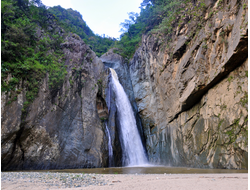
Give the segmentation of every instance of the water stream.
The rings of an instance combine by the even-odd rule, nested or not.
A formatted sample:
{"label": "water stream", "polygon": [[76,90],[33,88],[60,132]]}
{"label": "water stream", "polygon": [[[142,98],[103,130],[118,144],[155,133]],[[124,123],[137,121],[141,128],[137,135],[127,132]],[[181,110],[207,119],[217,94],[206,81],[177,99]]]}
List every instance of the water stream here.
{"label": "water stream", "polygon": [[124,154],[123,157],[123,163],[127,166],[140,166],[147,165],[148,163],[147,159],[141,140],[138,129],[137,128],[136,122],[131,104],[122,86],[119,82],[116,72],[112,69],[110,68],[112,77],[110,83],[111,81],[111,86],[113,91],[115,95],[115,99],[118,115],[120,126],[120,138],[122,142],[122,150]]}
{"label": "water stream", "polygon": [[112,145],[111,138],[109,130],[107,126],[107,123],[105,123],[106,128],[108,136],[108,143],[109,157],[109,167],[112,167],[113,165],[113,150]]}

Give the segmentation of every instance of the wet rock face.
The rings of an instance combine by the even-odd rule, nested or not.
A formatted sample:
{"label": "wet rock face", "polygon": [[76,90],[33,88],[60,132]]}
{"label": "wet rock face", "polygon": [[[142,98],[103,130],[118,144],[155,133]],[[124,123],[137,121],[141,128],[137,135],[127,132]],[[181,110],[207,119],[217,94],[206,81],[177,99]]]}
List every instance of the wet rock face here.
{"label": "wet rock face", "polygon": [[61,44],[65,55],[67,70],[68,73],[61,89],[53,93],[49,90],[48,83],[48,76],[44,80],[39,92],[38,96],[31,105],[28,112],[28,116],[21,121],[23,103],[26,101],[25,96],[25,89],[18,95],[17,101],[7,104],[9,95],[2,93],[2,125],[1,129],[2,163],[2,170],[39,169],[98,167],[105,165],[104,154],[105,154],[104,129],[100,119],[102,117],[107,117],[107,108],[104,99],[98,85],[105,77],[104,69],[104,65],[81,39],[76,34],[71,34],[65,38],[65,43]]}
{"label": "wet rock face", "polygon": [[[175,29],[172,41],[166,46],[160,46],[162,38],[153,34],[143,37],[141,46],[139,47],[129,65],[129,69],[134,92],[146,139],[146,145],[151,163],[168,164],[178,166],[185,166],[219,168],[247,168],[247,115],[247,100],[247,48],[248,33],[246,24],[247,20],[247,9],[235,1],[228,1],[226,7],[216,12],[212,17],[208,18],[209,13],[204,13],[205,22],[204,27],[191,38],[190,33],[197,25],[194,21],[183,24]],[[214,1],[206,1],[206,5],[213,8],[217,6]]]}

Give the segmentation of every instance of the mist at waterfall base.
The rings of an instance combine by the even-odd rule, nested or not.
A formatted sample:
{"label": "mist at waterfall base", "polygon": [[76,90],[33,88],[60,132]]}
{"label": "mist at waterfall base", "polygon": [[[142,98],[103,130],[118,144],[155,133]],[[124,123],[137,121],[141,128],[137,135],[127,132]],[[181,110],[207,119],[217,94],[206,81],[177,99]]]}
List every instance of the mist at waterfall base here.
{"label": "mist at waterfall base", "polygon": [[123,165],[128,167],[141,166],[149,166],[145,150],[144,149],[137,127],[135,118],[133,110],[129,100],[122,86],[119,82],[116,72],[111,68],[110,67],[111,75],[110,86],[115,95],[115,100],[120,126],[120,133],[119,135],[121,143],[123,155],[122,154],[122,159]]}

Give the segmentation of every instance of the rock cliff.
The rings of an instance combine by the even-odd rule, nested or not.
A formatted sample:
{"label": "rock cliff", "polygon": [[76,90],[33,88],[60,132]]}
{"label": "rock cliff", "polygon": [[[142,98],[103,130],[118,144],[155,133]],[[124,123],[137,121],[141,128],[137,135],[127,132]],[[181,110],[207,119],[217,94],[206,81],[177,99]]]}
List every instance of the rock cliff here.
{"label": "rock cliff", "polygon": [[[106,121],[111,137],[114,156],[112,166],[122,166],[122,152],[119,135],[119,122],[117,119],[117,113],[114,94],[110,91],[109,85],[110,75],[109,67],[115,69],[124,88],[131,102],[140,132],[141,138],[145,141],[140,118],[138,114],[137,107],[133,93],[132,85],[127,65],[121,56],[108,52],[99,59],[95,54],[82,40],[78,35],[69,33],[65,38],[61,46],[64,56],[63,62],[67,70],[67,74],[61,87],[53,90],[49,88],[49,74],[44,78],[38,94],[24,114],[24,109],[27,90],[24,84],[27,81],[22,81],[16,87],[18,93],[16,102],[12,100],[11,92],[2,92],[2,125],[1,129],[2,147],[2,170],[48,169],[78,168],[95,167],[107,167],[109,162],[108,149],[108,138],[106,128]],[[6,82],[12,78],[10,74]],[[38,31],[39,35],[42,35],[42,31]]]}
{"label": "rock cliff", "polygon": [[102,117],[107,117],[107,107],[99,89],[98,82],[102,81],[104,66],[102,62],[98,59],[93,51],[75,34],[70,34],[65,38],[65,42],[61,44],[65,57],[65,64],[68,73],[61,88],[56,91],[49,90],[48,83],[48,76],[44,79],[39,91],[38,96],[29,107],[27,117],[22,117],[22,109],[24,105],[26,89],[22,88],[24,80],[15,88],[21,89],[17,97],[17,101],[13,101],[9,104],[9,93],[2,93],[2,100],[1,104],[2,118],[1,122],[2,170],[39,169],[68,168],[93,167],[100,167],[106,165],[105,156],[104,129],[100,119]]}
{"label": "rock cliff", "polygon": [[205,1],[207,10],[200,13],[204,19],[202,25],[205,26],[198,29],[195,20],[190,20],[189,16],[183,13],[185,22],[174,30],[171,41],[164,43],[162,35],[152,34],[143,36],[142,43],[129,64],[129,69],[136,101],[146,137],[146,145],[150,162],[160,164],[164,164],[176,166],[186,166],[210,168],[247,168],[248,148],[247,142],[248,94],[247,84],[248,72],[247,62],[248,52],[247,6],[243,6],[245,2],[233,1],[223,2],[223,6],[219,6],[220,1]]}

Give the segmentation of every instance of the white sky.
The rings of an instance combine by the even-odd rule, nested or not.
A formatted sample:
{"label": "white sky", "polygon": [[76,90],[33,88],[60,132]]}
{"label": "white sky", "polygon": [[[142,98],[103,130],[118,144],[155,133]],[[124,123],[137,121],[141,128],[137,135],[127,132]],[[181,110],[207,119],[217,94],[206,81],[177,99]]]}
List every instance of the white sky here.
{"label": "white sky", "polygon": [[119,32],[120,28],[120,23],[129,18],[127,12],[140,12],[139,8],[140,4],[143,0],[66,0],[42,0],[43,4],[47,6],[53,6],[60,5],[64,8],[71,8],[80,12],[83,17],[83,19],[94,33],[101,35],[103,34],[107,35],[111,37],[119,38],[121,33]]}

